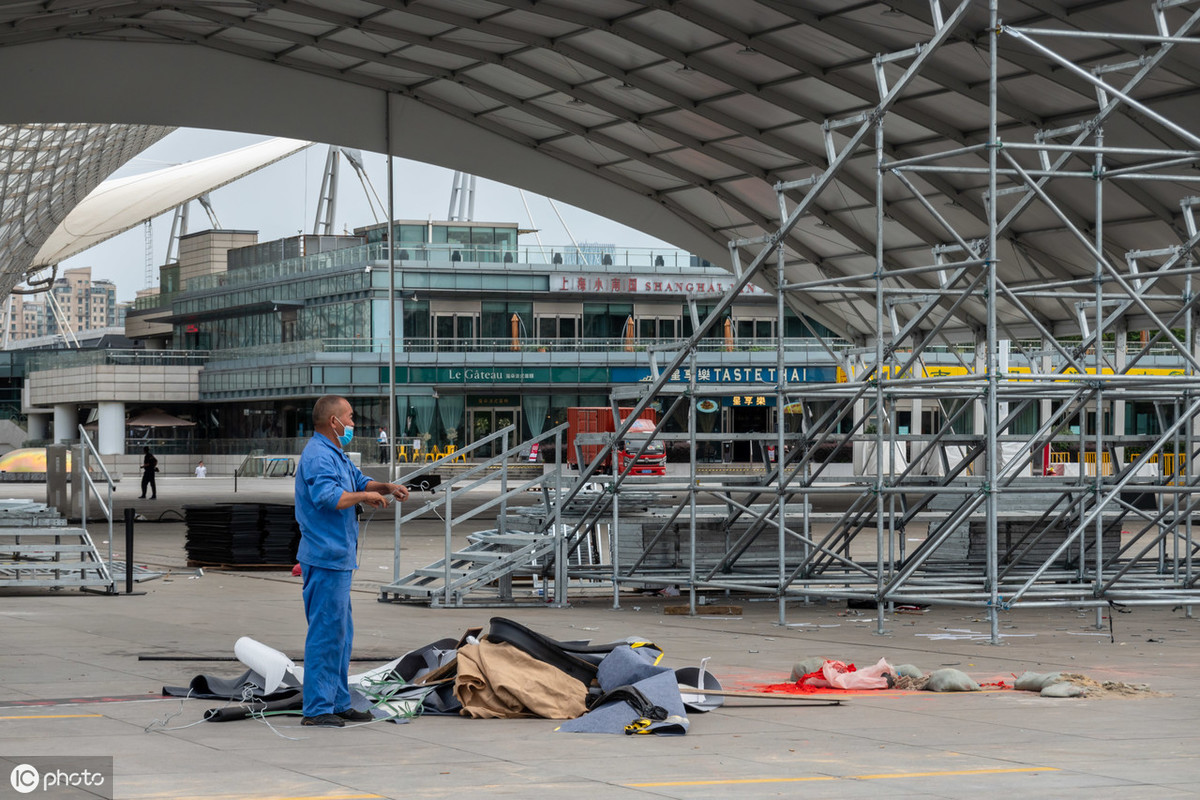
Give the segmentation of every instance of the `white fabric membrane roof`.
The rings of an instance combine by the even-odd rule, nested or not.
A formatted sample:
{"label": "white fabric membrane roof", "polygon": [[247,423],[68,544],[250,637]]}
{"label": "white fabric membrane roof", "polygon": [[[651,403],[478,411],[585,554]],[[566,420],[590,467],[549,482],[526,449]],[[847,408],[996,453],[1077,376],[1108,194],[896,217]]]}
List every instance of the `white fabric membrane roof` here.
{"label": "white fabric membrane roof", "polygon": [[141,174],[105,181],[76,206],[43,245],[33,259],[32,267],[56,264],[156,216],[309,147],[312,143],[287,139],[272,139],[206,158]]}
{"label": "white fabric membrane roof", "polygon": [[[959,4],[924,0],[648,0],[375,0],[198,0],[166,4],[153,0],[18,0],[0,5],[0,74],[23,76],[0,89],[0,123],[85,119],[148,125],[188,125],[262,132],[391,152],[517,185],[593,210],[728,266],[728,240],[771,233],[780,227],[776,183],[811,178],[829,166],[823,124],[873,109],[881,99],[872,58],[927,42],[934,36],[934,9],[950,20]],[[1149,0],[1000,0],[997,126],[1004,143],[1032,142],[1038,134],[1094,120],[1099,109],[1094,75],[1118,88],[1133,80],[1147,59],[1158,59],[1130,93],[1138,105],[1121,104],[1103,120],[1104,145],[1144,149],[1105,156],[1105,170],[1133,167],[1145,180],[1103,180],[1102,215],[1097,215],[1092,155],[1072,155],[1063,167],[1081,177],[1048,181],[1044,189],[1059,211],[1036,199],[1003,227],[997,253],[1001,280],[1012,287],[1091,277],[1096,258],[1078,239],[1098,236],[1111,263],[1124,266],[1127,251],[1177,246],[1189,235],[1181,200],[1196,194],[1200,69],[1194,24],[1197,2],[1164,3],[1164,31],[1187,39],[1166,44],[1113,36],[1159,32]],[[986,2],[973,0],[887,113],[884,157],[906,159],[986,143],[989,125],[989,10]],[[979,148],[941,162],[946,171],[910,175],[916,195],[890,175],[884,184],[883,263],[889,270],[929,265],[932,248],[953,241],[935,213],[967,240],[986,236],[987,151]],[[872,133],[785,239],[789,280],[873,274],[876,270],[876,161]],[[873,303],[850,293],[791,298],[803,310],[848,338],[870,338],[876,325]],[[1078,330],[1077,294],[1047,294],[1025,299],[1031,312],[1061,336]],[[973,300],[952,310],[951,329],[974,330],[984,324],[985,304]],[[888,287],[937,288],[934,273],[889,278]],[[1032,332],[1024,317],[1001,304],[999,314],[1013,336]],[[1002,216],[1017,207],[1021,195],[1004,193],[997,204]],[[1170,168],[1145,166],[1164,159],[1149,150],[1180,152]],[[1039,167],[1036,153],[1013,152],[1025,170]],[[1075,31],[1074,37],[1023,34],[1015,29]],[[1180,277],[1157,285],[1163,295],[1184,291]],[[891,86],[912,57],[884,68]],[[856,128],[847,126],[832,136],[838,148]],[[1133,307],[1129,326],[1148,323]],[[895,308],[901,324],[910,305]]]}

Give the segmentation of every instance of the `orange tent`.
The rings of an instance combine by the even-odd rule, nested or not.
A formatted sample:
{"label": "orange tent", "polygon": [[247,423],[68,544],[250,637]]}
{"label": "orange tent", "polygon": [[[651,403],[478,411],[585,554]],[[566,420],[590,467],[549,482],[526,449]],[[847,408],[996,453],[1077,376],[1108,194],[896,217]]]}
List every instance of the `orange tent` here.
{"label": "orange tent", "polygon": [[634,351],[635,336],[634,321],[632,315],[629,315],[626,321],[624,331],[625,347],[625,351],[630,352]]}

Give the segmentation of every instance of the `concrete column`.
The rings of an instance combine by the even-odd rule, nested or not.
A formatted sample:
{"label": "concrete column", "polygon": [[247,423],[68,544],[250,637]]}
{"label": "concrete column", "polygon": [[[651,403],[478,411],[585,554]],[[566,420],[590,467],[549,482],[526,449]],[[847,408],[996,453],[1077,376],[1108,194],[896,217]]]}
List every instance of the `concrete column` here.
{"label": "concrete column", "polygon": [[125,451],[125,407],[123,402],[98,402],[98,438],[97,445],[100,455],[123,455]]}
{"label": "concrete column", "polygon": [[27,438],[33,440],[44,440],[48,438],[49,429],[50,413],[46,412],[35,413],[30,411],[27,415]]}
{"label": "concrete column", "polygon": [[73,404],[57,404],[54,409],[54,432],[53,437],[55,443],[63,442],[78,439],[78,408]]}

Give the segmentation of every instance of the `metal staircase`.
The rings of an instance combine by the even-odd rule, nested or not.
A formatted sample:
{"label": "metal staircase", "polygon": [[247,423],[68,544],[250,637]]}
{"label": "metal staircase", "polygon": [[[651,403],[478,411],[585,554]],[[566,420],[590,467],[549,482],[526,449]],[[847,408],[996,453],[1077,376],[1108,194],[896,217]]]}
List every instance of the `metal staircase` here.
{"label": "metal staircase", "polygon": [[[552,439],[558,453],[566,426],[561,425],[526,443],[509,446],[513,425],[479,440],[468,447],[405,476],[410,485],[452,458],[475,458],[499,444],[499,452],[458,473],[437,488],[431,500],[396,517],[396,557],[393,583],[381,587],[380,601],[423,602],[435,607],[459,607],[471,604],[490,605],[519,605],[512,592],[513,575],[524,573],[532,578],[548,563],[555,564],[553,594],[543,585],[543,596],[525,602],[565,604],[565,560],[555,557],[567,536],[556,508],[551,505],[549,497],[562,491],[562,469],[557,469],[526,481],[509,480],[508,463],[532,443]],[[398,543],[402,524],[432,510],[445,520],[445,555],[438,561],[400,576]],[[497,509],[498,529],[469,534],[467,547],[454,551],[451,540],[452,527],[491,509]],[[540,490],[544,508],[539,522],[531,524],[508,515],[508,500],[530,490]],[[497,480],[502,484],[499,496],[463,514],[453,513],[453,502],[485,482]],[[519,531],[516,526],[532,528]]]}
{"label": "metal staircase", "polygon": [[512,592],[513,573],[534,567],[553,552],[557,541],[553,535],[544,533],[483,531],[468,536],[468,546],[428,566],[414,570],[386,589],[390,593],[427,601],[433,606],[463,606],[469,602],[490,605],[515,603]]}
{"label": "metal staircase", "polygon": [[95,589],[112,592],[114,583],[107,565],[100,555],[88,531],[81,527],[69,527],[63,517],[43,504],[27,501],[8,501],[0,510],[0,587],[10,587],[42,589],[77,588],[84,590]]}

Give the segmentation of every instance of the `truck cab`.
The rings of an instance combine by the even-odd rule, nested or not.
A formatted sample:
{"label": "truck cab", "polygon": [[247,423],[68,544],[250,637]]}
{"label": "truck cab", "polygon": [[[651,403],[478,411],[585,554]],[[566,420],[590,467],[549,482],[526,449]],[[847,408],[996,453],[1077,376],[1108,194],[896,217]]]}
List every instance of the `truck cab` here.
{"label": "truck cab", "polygon": [[662,441],[651,438],[655,428],[655,422],[641,418],[635,421],[622,440],[618,451],[618,472],[624,472],[627,465],[642,451],[633,468],[629,470],[629,475],[665,475],[665,448]]}

